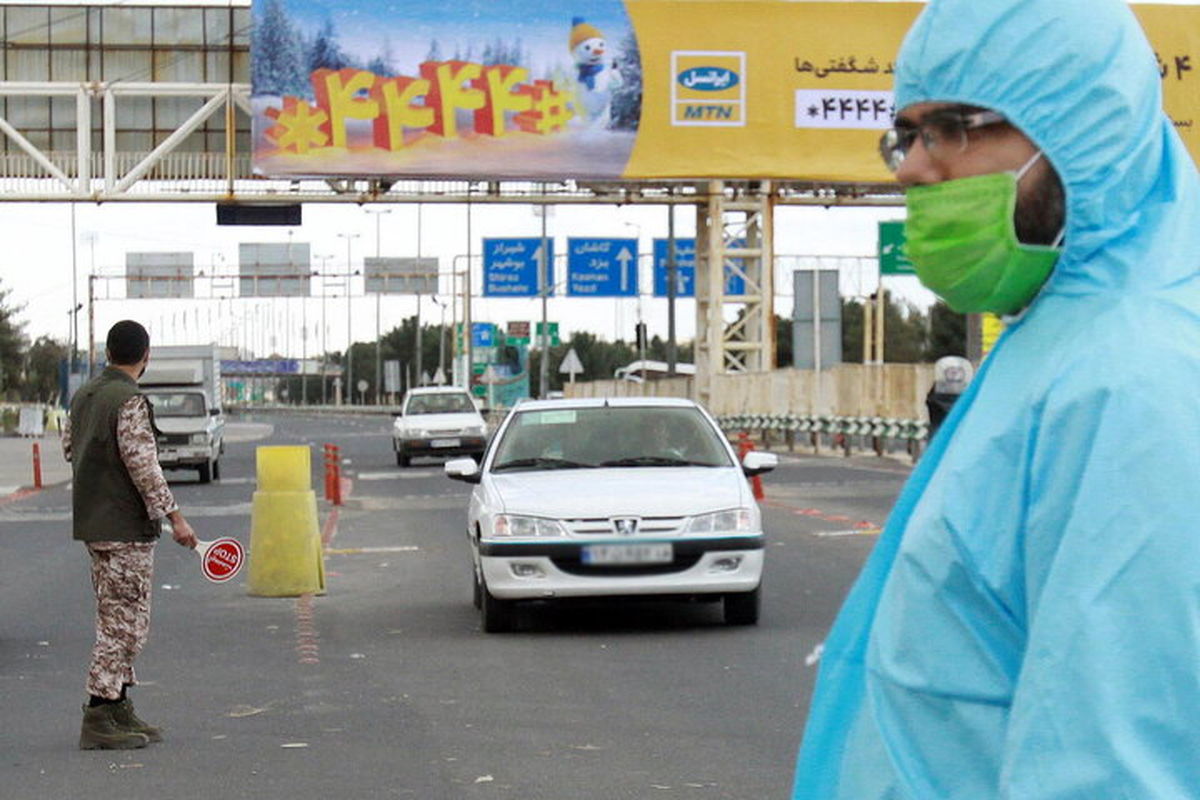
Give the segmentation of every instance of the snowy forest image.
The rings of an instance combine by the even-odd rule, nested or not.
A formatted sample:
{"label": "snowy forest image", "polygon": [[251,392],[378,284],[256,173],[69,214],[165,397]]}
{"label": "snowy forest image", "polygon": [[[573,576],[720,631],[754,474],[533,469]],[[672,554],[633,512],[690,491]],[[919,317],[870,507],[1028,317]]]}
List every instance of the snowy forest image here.
{"label": "snowy forest image", "polygon": [[619,177],[639,127],[643,89],[642,66],[637,39],[620,0],[598,0],[578,15],[521,0],[500,4],[484,0],[467,0],[457,18],[446,20],[446,8],[404,6],[404,14],[424,17],[398,19],[384,0],[373,0],[339,11],[336,4],[296,0],[255,0],[251,58],[256,170],[263,175],[484,175],[523,177]]}

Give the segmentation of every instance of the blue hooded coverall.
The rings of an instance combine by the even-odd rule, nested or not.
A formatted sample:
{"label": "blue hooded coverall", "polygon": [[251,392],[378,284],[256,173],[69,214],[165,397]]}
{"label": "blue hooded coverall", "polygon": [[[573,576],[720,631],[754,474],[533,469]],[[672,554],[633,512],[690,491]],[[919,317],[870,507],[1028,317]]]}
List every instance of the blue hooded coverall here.
{"label": "blue hooded coverall", "polygon": [[1065,250],[1040,294],[1000,340],[907,484],[827,640],[797,766],[794,799],[810,800],[898,799],[1141,800],[1200,798],[1200,296],[1200,183],[1194,163],[1161,107],[1162,91],[1156,57],[1128,6],[1118,0],[931,0],[903,42],[896,79],[896,108],[922,102],[964,103],[998,110],[1040,148],[1063,180],[1068,204]]}

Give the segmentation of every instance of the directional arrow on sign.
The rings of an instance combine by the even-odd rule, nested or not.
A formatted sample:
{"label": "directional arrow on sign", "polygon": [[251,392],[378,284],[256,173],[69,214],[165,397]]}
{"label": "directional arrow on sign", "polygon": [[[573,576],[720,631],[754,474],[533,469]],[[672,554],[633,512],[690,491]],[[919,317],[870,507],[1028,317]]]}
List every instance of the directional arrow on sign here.
{"label": "directional arrow on sign", "polygon": [[622,293],[627,293],[629,286],[629,261],[635,257],[626,247],[622,247],[616,256],[616,260],[618,261],[620,270],[620,285]]}
{"label": "directional arrow on sign", "polygon": [[560,364],[559,371],[562,374],[568,374],[570,382],[574,384],[575,375],[584,372],[584,367],[578,355],[572,346]]}

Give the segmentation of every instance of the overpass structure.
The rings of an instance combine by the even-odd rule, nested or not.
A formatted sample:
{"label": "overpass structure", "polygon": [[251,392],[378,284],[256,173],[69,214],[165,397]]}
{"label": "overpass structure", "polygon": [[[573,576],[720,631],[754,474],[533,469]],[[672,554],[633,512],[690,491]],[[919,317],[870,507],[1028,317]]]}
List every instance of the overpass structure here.
{"label": "overpass structure", "polygon": [[[251,164],[250,49],[251,14],[248,0],[97,0],[91,5],[66,5],[49,0],[39,4],[1,0],[0,35],[5,56],[0,67],[0,202],[124,203],[141,202],[293,205],[320,203],[588,204],[687,205],[696,210],[697,395],[708,402],[714,374],[763,371],[774,367],[772,219],[776,205],[898,205],[902,202],[896,185],[712,180],[672,181],[589,181],[409,180],[390,177],[281,180],[253,175]],[[742,295],[726,295],[726,269],[742,278]]]}

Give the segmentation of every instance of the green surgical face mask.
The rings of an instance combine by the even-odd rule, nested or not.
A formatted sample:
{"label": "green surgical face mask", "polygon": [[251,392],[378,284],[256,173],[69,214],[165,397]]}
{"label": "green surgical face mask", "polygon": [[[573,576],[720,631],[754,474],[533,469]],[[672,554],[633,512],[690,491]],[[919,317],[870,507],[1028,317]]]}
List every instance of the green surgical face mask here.
{"label": "green surgical face mask", "polygon": [[1019,312],[1033,299],[1050,274],[1062,250],[1056,246],[1025,245],[1017,239],[1014,224],[1018,182],[1040,156],[1039,152],[1018,172],[1004,172],[964,178],[926,186],[913,186],[906,191],[907,218],[906,225],[907,252],[921,282],[959,313],[993,312],[1004,315]]}

